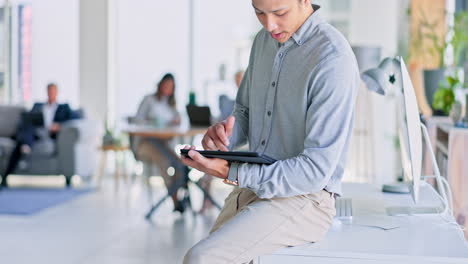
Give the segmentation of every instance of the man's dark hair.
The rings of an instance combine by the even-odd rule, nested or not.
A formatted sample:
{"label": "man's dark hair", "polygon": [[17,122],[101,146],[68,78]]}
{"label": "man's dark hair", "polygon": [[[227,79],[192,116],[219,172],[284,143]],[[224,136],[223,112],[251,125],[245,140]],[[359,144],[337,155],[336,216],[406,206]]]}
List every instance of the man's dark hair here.
{"label": "man's dark hair", "polygon": [[56,87],[57,89],[57,84],[55,83],[49,83],[47,86],[47,90],[48,90],[52,87]]}
{"label": "man's dark hair", "polygon": [[174,108],[176,107],[175,92],[175,88],[176,88],[174,75],[170,73],[166,73],[158,83],[157,86],[157,90],[156,94],[155,94],[158,100],[161,99],[162,96],[160,90],[161,84],[166,81],[172,80],[174,84],[174,89],[173,93],[169,98],[169,105]]}

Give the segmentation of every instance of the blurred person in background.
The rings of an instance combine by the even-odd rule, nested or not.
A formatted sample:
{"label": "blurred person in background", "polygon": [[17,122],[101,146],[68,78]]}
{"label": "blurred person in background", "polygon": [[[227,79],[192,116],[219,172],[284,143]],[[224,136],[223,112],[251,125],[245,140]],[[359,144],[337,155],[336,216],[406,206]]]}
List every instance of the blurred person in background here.
{"label": "blurred person in background", "polygon": [[[174,76],[170,73],[166,73],[158,83],[156,92],[152,94],[145,96],[140,104],[135,118],[137,123],[142,123],[152,125],[159,128],[162,128],[179,125],[181,121],[180,115],[176,109],[175,88],[176,88]],[[160,170],[166,186],[168,188],[180,177],[184,177],[184,174],[189,170],[181,161],[169,144],[169,141],[155,138],[143,137],[135,137],[135,143],[137,155],[141,160],[157,165]],[[178,211],[182,213],[185,209],[185,205],[177,199],[177,193],[172,196],[174,204],[174,211]]]}
{"label": "blurred person in background", "polygon": [[[235,98],[230,98],[226,95],[221,95],[219,98],[220,118],[220,120],[224,120],[229,116],[230,116],[234,108],[235,102]],[[234,78],[235,84],[237,90],[239,88],[242,81],[244,74],[244,70],[240,70],[235,73]]]}
{"label": "blurred person in background", "polygon": [[46,103],[35,103],[29,113],[33,114],[42,113],[43,119],[42,125],[38,125],[33,123],[29,120],[22,119],[15,136],[16,145],[11,154],[6,170],[2,175],[1,187],[8,187],[7,178],[17,167],[22,157],[31,153],[32,146],[38,141],[43,140],[56,140],[61,128],[62,123],[73,119],[80,118],[80,115],[72,110],[68,104],[60,104],[57,102],[58,92],[58,86],[54,83],[47,84],[47,96],[48,98]]}

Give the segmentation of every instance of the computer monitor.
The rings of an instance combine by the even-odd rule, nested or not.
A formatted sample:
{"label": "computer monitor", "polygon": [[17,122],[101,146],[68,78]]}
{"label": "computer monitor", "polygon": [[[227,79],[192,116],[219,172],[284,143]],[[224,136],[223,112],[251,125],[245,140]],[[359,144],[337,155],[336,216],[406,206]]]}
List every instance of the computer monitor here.
{"label": "computer monitor", "polygon": [[420,117],[415,93],[406,65],[401,57],[396,60],[399,60],[399,67],[397,67],[396,72],[401,81],[400,91],[395,91],[397,108],[398,129],[401,155],[401,159],[403,170],[405,180],[411,182],[410,186],[410,191],[414,201],[418,203],[419,193],[419,189],[421,177],[422,159],[422,138]]}
{"label": "computer monitor", "polygon": [[396,92],[399,134],[402,161],[404,176],[410,183],[410,192],[415,203],[418,203],[421,183],[424,180],[422,176],[422,160],[423,150],[422,141],[424,137],[429,155],[432,163],[438,190],[443,203],[443,208],[438,206],[406,207],[399,207],[387,208],[388,214],[443,214],[449,212],[451,205],[442,182],[442,178],[437,163],[426,127],[421,121],[415,93],[407,68],[402,58],[397,58],[398,63],[396,69],[400,81],[400,91]]}
{"label": "computer monitor", "polygon": [[[442,213],[448,212],[451,207],[451,198],[447,195],[443,184],[449,185],[445,181],[441,176],[427,130],[424,124],[421,122],[415,93],[406,65],[401,57],[395,58],[387,58],[382,61],[378,67],[368,70],[362,74],[362,79],[366,84],[368,89],[377,93],[384,95],[391,91],[395,93],[397,108],[398,134],[399,138],[402,164],[405,179],[409,184],[409,190],[415,203],[418,202],[420,194],[420,186],[423,178],[421,174],[422,166],[422,145],[423,135],[432,164],[439,193],[445,208]],[[441,213],[440,207],[412,207],[405,206],[401,207],[388,207],[386,211],[390,214],[412,214]],[[384,184],[384,191],[400,190],[392,185],[386,189]]]}

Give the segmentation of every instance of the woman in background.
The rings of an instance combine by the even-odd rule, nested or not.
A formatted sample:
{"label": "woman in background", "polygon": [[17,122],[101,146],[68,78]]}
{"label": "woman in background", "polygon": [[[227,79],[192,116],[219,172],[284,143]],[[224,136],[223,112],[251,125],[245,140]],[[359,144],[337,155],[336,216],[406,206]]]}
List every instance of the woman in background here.
{"label": "woman in background", "polygon": [[170,73],[166,73],[157,85],[157,89],[156,93],[145,96],[139,106],[137,113],[136,118],[140,123],[142,122],[160,127],[165,127],[180,124],[180,116],[176,109],[175,90],[175,81],[174,76]]}
{"label": "woman in background", "polygon": [[[160,128],[177,125],[180,124],[180,114],[176,111],[175,88],[175,83],[174,76],[170,73],[166,73],[157,85],[157,89],[156,93],[145,96],[139,106],[135,120],[138,123],[150,124]],[[168,141],[155,138],[140,137],[135,139],[134,145],[136,148],[136,154],[139,160],[146,162],[151,162],[159,167],[167,189],[180,177],[184,177],[184,175],[189,170],[181,161],[180,159],[171,148]],[[172,197],[174,204],[174,210],[182,213],[185,208],[184,204],[177,200],[177,196],[175,193]],[[174,170],[170,171],[171,166]]]}

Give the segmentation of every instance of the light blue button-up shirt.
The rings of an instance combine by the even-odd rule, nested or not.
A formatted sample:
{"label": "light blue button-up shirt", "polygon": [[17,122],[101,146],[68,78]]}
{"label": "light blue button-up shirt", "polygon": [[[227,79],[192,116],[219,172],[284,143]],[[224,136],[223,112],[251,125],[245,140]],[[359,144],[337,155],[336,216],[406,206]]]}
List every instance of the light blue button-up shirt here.
{"label": "light blue button-up shirt", "polygon": [[261,198],[286,197],[317,192],[322,189],[339,194],[341,193],[341,180],[343,176],[352,128],[355,97],[360,77],[355,57],[346,39],[334,28],[323,20],[320,15],[319,7],[314,5],[314,12],[285,44],[280,45],[264,28],[256,35],[251,52],[249,64],[237,95],[236,103],[233,115],[237,118],[230,141],[230,150],[249,142],[250,151],[263,153],[278,160],[272,165],[237,163],[231,164],[230,175],[237,174],[240,187],[251,189]]}

